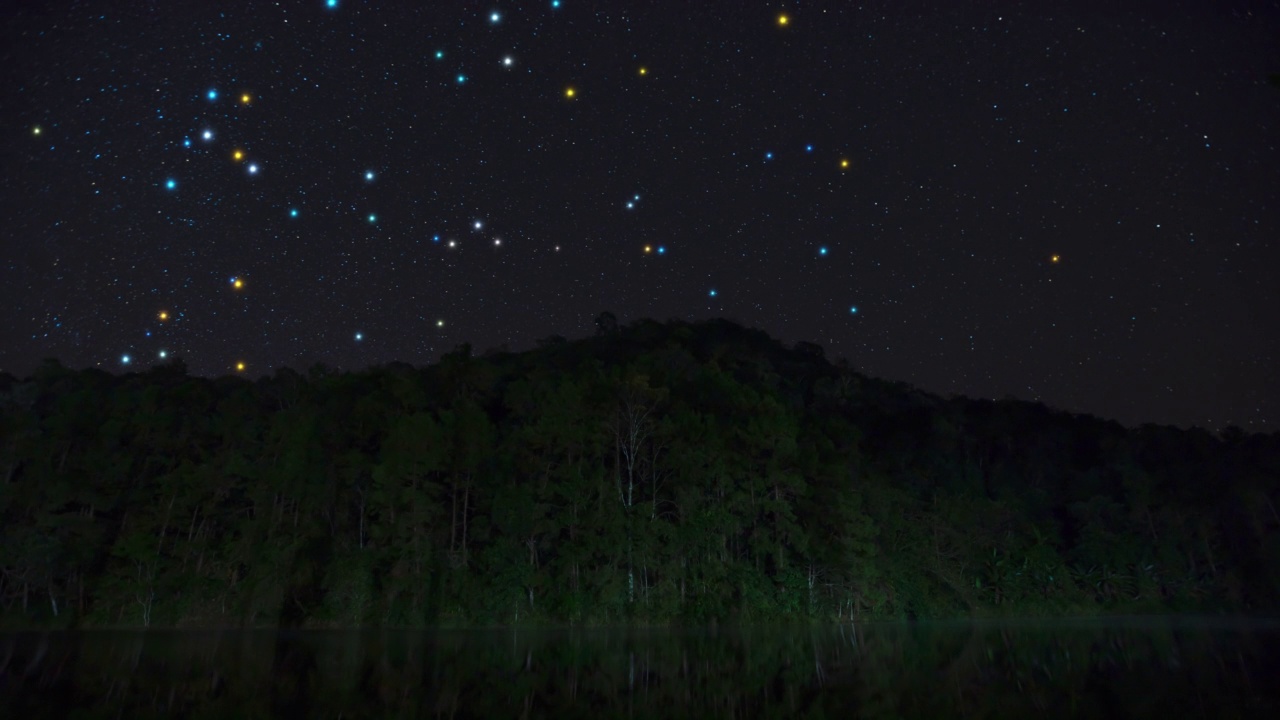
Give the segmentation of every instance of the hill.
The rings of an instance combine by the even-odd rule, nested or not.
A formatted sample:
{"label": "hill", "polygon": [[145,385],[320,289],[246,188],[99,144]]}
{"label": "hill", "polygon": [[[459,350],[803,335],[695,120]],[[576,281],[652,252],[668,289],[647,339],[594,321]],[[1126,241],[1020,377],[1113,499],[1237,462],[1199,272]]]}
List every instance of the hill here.
{"label": "hill", "polygon": [[585,623],[1175,612],[1270,613],[1280,605],[1280,437],[1119,424],[1018,401],[947,399],[861,375],[808,342],[788,348],[763,333],[721,320],[699,323],[641,321],[622,328],[606,312],[593,338],[546,338],[531,352],[473,355],[468,345],[421,369],[398,363],[354,373],[282,370],[261,379],[189,377],[180,361],[122,376],[46,363],[29,379],[0,376],[0,617],[5,626],[329,626],[557,622]]}

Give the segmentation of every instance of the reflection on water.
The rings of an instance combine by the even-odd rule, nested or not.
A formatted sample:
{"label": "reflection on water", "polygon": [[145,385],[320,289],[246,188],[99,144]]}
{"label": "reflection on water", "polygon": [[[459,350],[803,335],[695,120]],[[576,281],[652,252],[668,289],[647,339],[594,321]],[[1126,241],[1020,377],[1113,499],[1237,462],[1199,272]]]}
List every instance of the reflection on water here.
{"label": "reflection on water", "polygon": [[874,624],[864,626],[678,630],[667,629],[426,631],[169,631],[0,634],[0,707],[11,717],[427,717],[894,717],[1280,717],[1280,622],[1148,619],[1055,622]]}

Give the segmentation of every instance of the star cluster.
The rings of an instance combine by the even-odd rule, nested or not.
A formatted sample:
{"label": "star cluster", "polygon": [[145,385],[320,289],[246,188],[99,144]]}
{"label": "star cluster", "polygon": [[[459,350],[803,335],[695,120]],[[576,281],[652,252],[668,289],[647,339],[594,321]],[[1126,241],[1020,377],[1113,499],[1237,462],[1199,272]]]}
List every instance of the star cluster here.
{"label": "star cluster", "polygon": [[180,356],[195,374],[260,373],[321,362],[347,370],[390,361],[430,363],[459,343],[524,350],[546,335],[583,336],[605,309],[622,319],[728,317],[790,341],[813,340],[868,374],[908,381],[932,392],[1028,399],[1121,420],[1264,430],[1277,427],[1280,286],[1271,277],[1280,260],[1277,143],[1280,101],[1257,58],[1276,59],[1280,10],[1238,12],[1210,3],[1143,14],[1054,7],[912,9],[900,3],[700,3],[671,6],[579,2],[373,4],[312,0],[236,8],[201,3],[140,6],[56,2],[8,10],[3,78],[6,164],[0,195],[5,217],[0,370],[25,375],[43,358],[125,372]]}

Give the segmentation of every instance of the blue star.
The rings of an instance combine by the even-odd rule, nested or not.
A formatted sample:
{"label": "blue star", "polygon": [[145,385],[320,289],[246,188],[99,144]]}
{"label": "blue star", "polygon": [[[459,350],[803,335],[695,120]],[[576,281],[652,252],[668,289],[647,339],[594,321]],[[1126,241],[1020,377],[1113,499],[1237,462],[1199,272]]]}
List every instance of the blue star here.
{"label": "blue star", "polygon": [[357,342],[359,342],[363,340],[363,334],[360,332],[356,332],[354,337]]}
{"label": "blue star", "polygon": [[165,186],[167,190],[171,190],[171,191],[176,189],[177,183],[175,179],[171,178],[166,180]]}
{"label": "blue star", "polygon": [[367,217],[367,221],[372,224],[377,222],[377,214],[370,213]]}
{"label": "blue star", "polygon": [[247,171],[249,175],[254,175],[258,174],[259,170],[259,166],[255,163],[250,163],[247,167]]}
{"label": "blue star", "polygon": [[444,58],[444,50],[437,50],[434,54],[435,60],[440,60]]}
{"label": "blue star", "polygon": [[161,350],[157,353],[160,359],[165,359],[167,356],[167,351],[165,350]]}
{"label": "blue star", "polygon": [[665,254],[665,246],[659,246],[657,249],[658,254]]}
{"label": "blue star", "polygon": [[826,256],[828,253],[828,248],[825,246],[823,246],[819,248],[819,255],[822,256]]}
{"label": "blue star", "polygon": [[440,234],[439,236],[438,234],[433,236],[432,241],[436,243],[439,243],[441,239]]}
{"label": "blue star", "polygon": [[326,0],[326,7],[329,9],[336,9],[339,4],[338,0]]}
{"label": "blue star", "polygon": [[859,311],[858,310],[857,306],[851,306],[849,310],[850,314],[855,314]]}
{"label": "blue star", "polygon": [[213,132],[210,130],[205,130],[202,134],[202,139],[207,142],[213,140]]}
{"label": "blue star", "polygon": [[289,214],[291,218],[295,218],[299,216],[299,210],[296,208],[291,208],[289,212]]}
{"label": "blue star", "polygon": [[372,182],[375,178],[375,173],[371,170],[367,170],[364,175],[364,179],[368,182]]}
{"label": "blue star", "polygon": [[559,9],[561,6],[561,0],[551,0],[551,9]]}
{"label": "blue star", "polygon": [[125,354],[121,356],[121,364],[127,365],[131,363],[131,358],[129,354]]}
{"label": "blue star", "polygon": [[501,14],[497,11],[492,11],[489,16],[489,20],[491,24],[498,24],[501,20]]}
{"label": "blue star", "polygon": [[711,289],[709,293],[709,297],[715,297],[717,296],[717,292],[715,289]]}
{"label": "blue star", "polygon": [[771,152],[766,152],[765,155],[765,160],[768,161],[773,159],[774,154]]}
{"label": "blue star", "polygon": [[809,144],[805,146],[806,153],[807,152],[812,152],[814,148],[813,144]]}
{"label": "blue star", "polygon": [[465,83],[467,81],[467,77],[464,74],[460,73],[456,77],[456,83],[460,85]]}
{"label": "blue star", "polygon": [[183,147],[188,148],[190,148],[192,144],[190,138],[184,138],[183,143]]}
{"label": "blue star", "polygon": [[206,94],[207,100],[213,101],[218,98],[218,91],[215,89],[209,89]]}

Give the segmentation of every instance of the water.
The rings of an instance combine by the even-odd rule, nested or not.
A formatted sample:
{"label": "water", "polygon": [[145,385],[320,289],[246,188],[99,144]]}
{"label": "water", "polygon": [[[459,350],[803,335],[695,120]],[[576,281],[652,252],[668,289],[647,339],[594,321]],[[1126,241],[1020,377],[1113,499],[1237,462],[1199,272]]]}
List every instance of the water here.
{"label": "water", "polygon": [[12,717],[362,718],[367,717],[698,717],[909,717],[1280,717],[1280,622],[1138,618],[1046,622],[873,624],[857,627],[428,631],[109,631],[0,634],[0,714]]}

